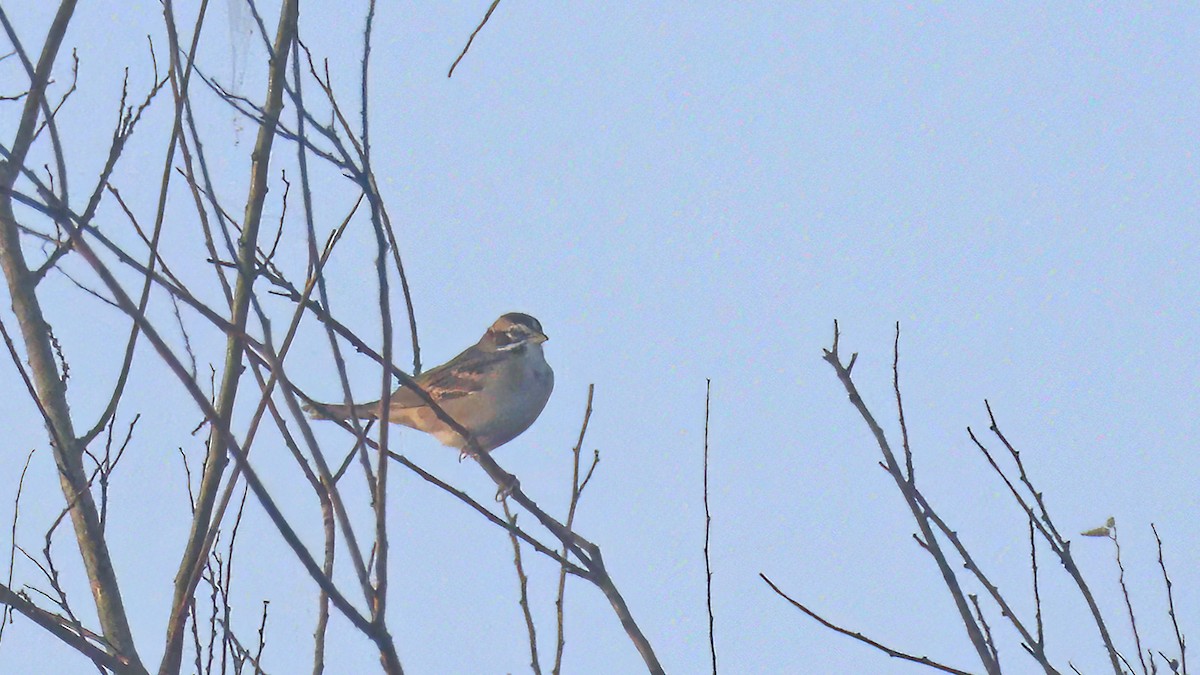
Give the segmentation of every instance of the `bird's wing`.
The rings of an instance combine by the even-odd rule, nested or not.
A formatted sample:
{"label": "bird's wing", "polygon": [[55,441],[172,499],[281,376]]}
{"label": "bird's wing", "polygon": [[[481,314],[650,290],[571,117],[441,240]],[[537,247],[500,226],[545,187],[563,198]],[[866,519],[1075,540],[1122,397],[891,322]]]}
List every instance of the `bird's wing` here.
{"label": "bird's wing", "polygon": [[[487,376],[507,355],[501,352],[483,352],[473,346],[446,363],[423,373],[416,378],[417,383],[436,401],[440,404],[451,400],[469,396],[483,389],[487,381]],[[427,405],[424,399],[415,391],[406,386],[401,386],[392,396],[390,405],[394,408],[404,408],[419,407]]]}

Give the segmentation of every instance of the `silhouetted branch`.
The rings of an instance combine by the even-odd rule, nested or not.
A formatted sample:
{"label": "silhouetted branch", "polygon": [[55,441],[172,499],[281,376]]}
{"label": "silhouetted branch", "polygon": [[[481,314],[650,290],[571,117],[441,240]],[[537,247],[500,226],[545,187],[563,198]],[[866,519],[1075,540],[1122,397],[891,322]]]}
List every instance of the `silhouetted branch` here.
{"label": "silhouetted branch", "polygon": [[[1179,651],[1179,661],[1184,675],[1187,673],[1185,640],[1180,630],[1175,608],[1173,594],[1173,584],[1167,571],[1163,556],[1163,546],[1155,525],[1151,523],[1151,528],[1155,536],[1158,555],[1158,561],[1162,573],[1167,594],[1168,606],[1168,613],[1171,619]],[[1173,662],[1164,656],[1168,663]]]}
{"label": "silhouetted branch", "polygon": [[536,631],[530,607],[528,595],[528,578],[524,570],[519,540],[513,531],[517,528],[517,516],[511,512],[505,500],[502,504],[506,520],[511,527],[510,532],[510,539],[514,554],[513,561],[519,584],[519,601],[528,634],[532,670],[535,675],[541,675],[541,670],[537,647]]}
{"label": "silhouetted branch", "polygon": [[1119,573],[1118,580],[1125,603],[1138,656],[1142,671],[1144,675],[1150,675],[1143,654],[1141,638],[1136,621],[1136,617],[1125,580],[1125,569],[1121,557],[1121,551],[1116,527],[1115,520],[1109,520],[1112,524],[1109,528],[1109,537],[1113,543],[1115,558]]}
{"label": "silhouetted branch", "polygon": [[499,4],[499,0],[493,0],[481,21],[471,34],[467,42],[464,46],[461,52],[452,64],[448,72],[447,78],[452,77],[454,71],[458,64],[465,56],[475,38],[490,18],[493,12]]}
{"label": "silhouetted branch", "polygon": [[892,657],[917,663],[945,672],[957,675],[972,675],[971,673],[942,664],[927,657],[912,655],[886,646],[860,633],[838,626],[820,616],[807,607],[783,593],[765,574],[761,573],[759,575],[775,593],[786,600],[795,607],[827,628],[848,636],[882,651]]}
{"label": "silhouetted branch", "polygon": [[[1045,647],[1040,634],[1035,638],[1030,632],[998,588],[978,565],[956,532],[952,530],[936,511],[928,502],[923,494],[917,489],[916,495],[924,512],[951,544],[962,561],[965,568],[974,575],[1000,609],[1001,614],[1021,635],[1026,652],[1035,659],[1047,675],[1058,675],[1058,671],[1051,665],[1045,652]],[[994,643],[989,639],[992,653],[996,651]],[[1040,623],[1040,602],[1038,618]]]}
{"label": "silhouetted branch", "polygon": [[[577,442],[572,448],[572,483],[571,494],[565,526],[567,530],[572,530],[576,512],[583,488],[588,481],[599,460],[599,451],[595,453],[593,462],[584,481],[580,482],[580,456],[593,408],[594,384],[589,384],[584,414]],[[556,675],[560,674],[565,644],[565,619],[564,614],[567,565],[560,565],[556,598],[556,650],[552,673]],[[569,549],[565,543],[560,554],[565,561],[569,556]]]}
{"label": "silhouetted branch", "polygon": [[709,420],[711,393],[711,379],[706,379],[706,390],[703,445],[703,501],[705,513],[705,533],[703,550],[705,563],[706,577],[706,603],[708,615],[708,635],[713,675],[717,675],[717,659],[715,646],[714,619],[712,597],[712,571],[709,547],[711,526],[711,515],[709,505]]}
{"label": "silhouetted branch", "polygon": [[985,638],[971,611],[966,595],[962,590],[958,580],[932,530],[930,520],[922,510],[913,485],[909,482],[900,466],[882,429],[868,409],[851,377],[851,370],[855,361],[854,357],[846,364],[842,363],[839,351],[840,333],[836,320],[832,347],[824,351],[824,358],[834,369],[852,403],[871,431],[883,455],[886,468],[902,494],[921,533],[923,544],[933,558],[951,595],[972,644],[989,675],[999,675],[999,667],[993,660]]}
{"label": "silhouetted branch", "polygon": [[95,644],[87,638],[80,635],[68,627],[69,621],[62,617],[37,607],[24,595],[13,591],[6,585],[0,585],[0,602],[20,613],[55,636],[60,641],[74,649],[99,666],[121,674],[143,672],[139,667],[118,656],[111,655],[102,647]]}
{"label": "silhouetted branch", "polygon": [[[126,670],[139,673],[145,672],[138,655],[96,506],[90,493],[82,463],[82,451],[66,398],[66,386],[58,371],[51,327],[46,321],[36,290],[36,281],[24,257],[18,224],[13,208],[15,181],[26,172],[25,161],[36,138],[39,112],[43,112],[50,129],[56,160],[65,173],[61,150],[46,98],[46,87],[75,7],[75,0],[63,0],[48,30],[37,64],[31,63],[5,11],[0,6],[0,23],[19,57],[30,82],[29,96],[25,99],[14,140],[0,169],[0,263],[12,302],[11,306],[22,334],[31,378],[37,392],[33,397],[46,416],[65,499],[69,506],[78,544],[99,620],[112,655],[119,661],[127,662]],[[64,179],[60,178],[60,189],[65,190]]]}
{"label": "silhouetted branch", "polygon": [[[4,585],[10,589],[13,585],[13,579],[15,563],[15,555],[17,551],[17,528],[20,512],[20,502],[24,487],[25,478],[31,461],[36,449],[29,451],[22,469],[15,494],[12,524],[10,534],[10,559],[6,579]],[[0,615],[0,641],[2,641],[4,632],[11,620],[12,606],[5,603],[3,611]]]}
{"label": "silhouetted branch", "polygon": [[1115,675],[1122,675],[1121,658],[1112,641],[1106,624],[1089,586],[1075,562],[1070,550],[1070,543],[1061,536],[1055,526],[1044,501],[1043,494],[1035,488],[1025,469],[1019,453],[999,429],[989,402],[985,400],[990,422],[989,429],[1001,440],[1017,467],[1020,484],[1033,498],[1033,506],[1028,502],[988,450],[968,427],[968,435],[985,456],[995,472],[1000,476],[1015,500],[1025,513],[1027,518],[1048,543],[1064,568],[1072,578],[1088,606],[1109,656]]}

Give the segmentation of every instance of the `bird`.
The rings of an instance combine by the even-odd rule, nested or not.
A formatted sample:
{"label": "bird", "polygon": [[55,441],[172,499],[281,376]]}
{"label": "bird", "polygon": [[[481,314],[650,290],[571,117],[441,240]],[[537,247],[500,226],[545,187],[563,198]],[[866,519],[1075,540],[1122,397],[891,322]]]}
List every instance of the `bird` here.
{"label": "bird", "polygon": [[448,415],[468,432],[476,447],[468,448],[468,441],[439,418],[426,401],[412,388],[402,384],[391,396],[386,414],[379,401],[361,404],[319,404],[304,406],[307,413],[315,419],[383,419],[428,433],[445,445],[458,448],[464,457],[474,449],[487,453],[509,442],[529,428],[540,415],[553,391],[554,373],[544,356],[542,343],[548,340],[539,321],[528,314],[513,312],[500,316],[476,343],[452,359],[415,377],[415,381]]}

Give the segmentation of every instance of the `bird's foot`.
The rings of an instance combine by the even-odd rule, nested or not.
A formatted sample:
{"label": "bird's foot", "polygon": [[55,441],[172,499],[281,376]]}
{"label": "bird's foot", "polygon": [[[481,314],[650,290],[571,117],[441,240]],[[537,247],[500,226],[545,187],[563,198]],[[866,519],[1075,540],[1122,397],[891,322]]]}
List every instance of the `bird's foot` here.
{"label": "bird's foot", "polygon": [[506,480],[499,485],[495,498],[497,502],[503,502],[520,487],[519,481],[515,475],[508,474]]}

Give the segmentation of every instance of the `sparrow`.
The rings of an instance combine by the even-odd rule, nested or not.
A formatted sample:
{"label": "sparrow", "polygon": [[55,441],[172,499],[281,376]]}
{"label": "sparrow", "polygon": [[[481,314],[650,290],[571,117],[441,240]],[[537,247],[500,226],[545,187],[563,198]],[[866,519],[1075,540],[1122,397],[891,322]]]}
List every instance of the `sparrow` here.
{"label": "sparrow", "polygon": [[[524,313],[509,313],[499,317],[476,343],[449,361],[415,377],[415,382],[454,420],[466,430],[482,452],[489,452],[512,440],[529,428],[544,408],[553,390],[554,375],[544,356],[542,343],[548,339],[537,319]],[[343,404],[322,404],[305,406],[305,410],[315,419],[383,419],[431,434],[442,443],[467,453],[467,441],[438,418],[432,408],[410,387],[402,385],[392,394],[387,411],[381,410],[381,401],[348,406]]]}

